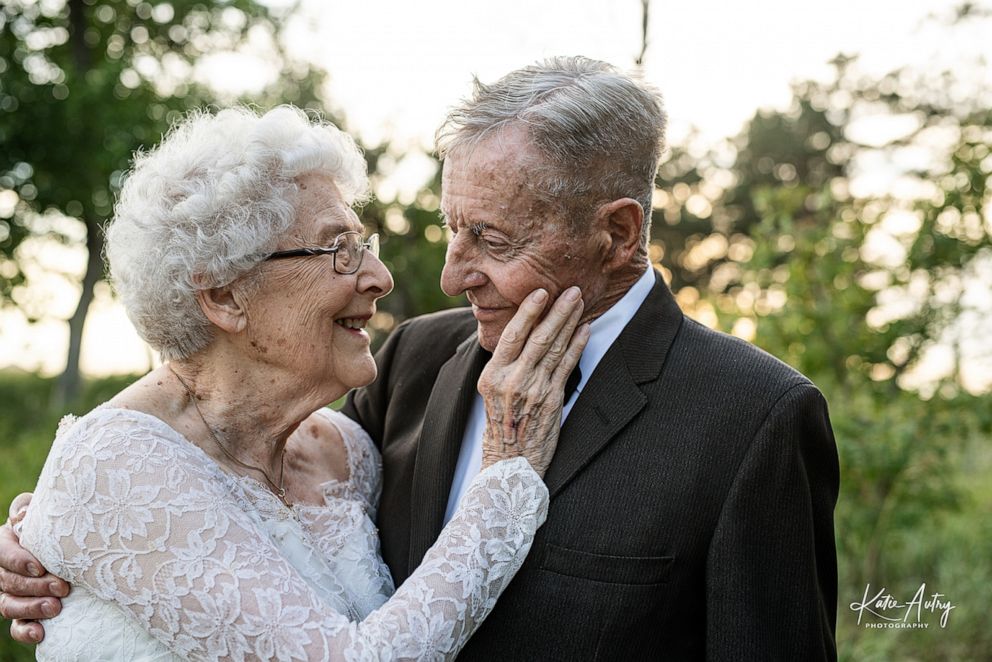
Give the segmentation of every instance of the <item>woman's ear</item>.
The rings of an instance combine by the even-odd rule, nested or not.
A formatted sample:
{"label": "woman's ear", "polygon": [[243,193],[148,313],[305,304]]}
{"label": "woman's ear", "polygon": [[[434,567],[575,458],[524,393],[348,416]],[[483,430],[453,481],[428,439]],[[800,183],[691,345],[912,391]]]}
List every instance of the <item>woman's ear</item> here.
{"label": "woman's ear", "polygon": [[630,265],[637,253],[641,248],[641,235],[644,219],[644,213],[640,203],[631,198],[621,198],[602,205],[597,211],[598,221],[597,225],[608,237],[604,261],[607,268],[621,268]]}
{"label": "woman's ear", "polygon": [[203,313],[213,325],[230,334],[240,333],[247,326],[247,320],[244,309],[241,303],[241,297],[235,295],[233,283],[222,287],[197,290],[197,300]]}

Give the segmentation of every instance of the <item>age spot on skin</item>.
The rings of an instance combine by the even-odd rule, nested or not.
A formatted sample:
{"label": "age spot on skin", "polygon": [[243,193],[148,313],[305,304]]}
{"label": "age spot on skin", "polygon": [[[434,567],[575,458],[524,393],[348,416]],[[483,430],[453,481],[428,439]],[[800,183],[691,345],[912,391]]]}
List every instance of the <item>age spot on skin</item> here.
{"label": "age spot on skin", "polygon": [[267,347],[256,342],[255,340],[250,341],[250,345],[258,351],[263,354],[267,353],[268,351]]}

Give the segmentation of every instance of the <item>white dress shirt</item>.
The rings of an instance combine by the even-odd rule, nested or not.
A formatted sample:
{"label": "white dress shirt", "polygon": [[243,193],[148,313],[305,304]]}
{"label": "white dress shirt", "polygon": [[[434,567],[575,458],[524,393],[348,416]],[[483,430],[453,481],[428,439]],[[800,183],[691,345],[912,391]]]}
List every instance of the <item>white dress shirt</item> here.
{"label": "white dress shirt", "polygon": [[[655,282],[654,270],[648,265],[646,271],[618,302],[590,324],[590,336],[579,362],[581,378],[577,387],[563,407],[562,422],[566,419],[578,397],[600,361],[635,314],[649,294]],[[482,454],[482,439],[485,426],[485,410],[482,396],[476,393],[461,445],[444,519],[445,525],[451,519],[465,491],[474,477],[481,470]]]}

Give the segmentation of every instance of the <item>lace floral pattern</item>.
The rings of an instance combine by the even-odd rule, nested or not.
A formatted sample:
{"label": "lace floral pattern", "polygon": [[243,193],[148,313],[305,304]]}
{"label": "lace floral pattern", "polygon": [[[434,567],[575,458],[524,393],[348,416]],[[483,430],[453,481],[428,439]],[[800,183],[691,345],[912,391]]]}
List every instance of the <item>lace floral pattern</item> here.
{"label": "lace floral pattern", "polygon": [[[487,614],[528,553],[535,532],[546,516],[548,495],[542,481],[523,458],[501,462],[478,474],[457,512],[416,572],[395,593],[381,558],[372,519],[380,481],[377,453],[362,430],[339,414],[324,413],[341,431],[348,449],[350,479],[324,485],[325,505],[285,508],[261,484],[225,473],[206,455],[158,419],[132,411],[103,408],[61,426],[24,524],[22,542],[50,569],[75,585],[63,612],[64,628],[56,618],[50,629],[38,656],[62,659],[112,659],[126,648],[163,658],[321,660],[452,659]],[[93,635],[116,627],[117,641]],[[119,641],[121,635],[146,641]]]}

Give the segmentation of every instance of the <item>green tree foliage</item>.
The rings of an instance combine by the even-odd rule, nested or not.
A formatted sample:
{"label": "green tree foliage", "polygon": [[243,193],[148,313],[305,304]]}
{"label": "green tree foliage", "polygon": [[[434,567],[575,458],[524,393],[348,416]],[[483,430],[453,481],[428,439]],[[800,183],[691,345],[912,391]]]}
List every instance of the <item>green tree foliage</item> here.
{"label": "green tree foliage", "polygon": [[[834,81],[798,84],[788,111],[759,113],[730,145],[698,158],[679,150],[662,170],[663,195],[659,195],[653,256],[668,270],[680,301],[705,320],[749,338],[811,377],[828,396],[840,454],[842,481],[836,521],[840,566],[839,643],[842,657],[850,659],[987,659],[992,649],[982,607],[992,602],[992,564],[984,551],[990,536],[992,404],[988,381],[966,380],[967,362],[981,358],[963,349],[976,328],[991,321],[988,302],[969,303],[969,288],[990,291],[992,259],[992,118],[988,101],[954,75],[928,76],[901,70],[876,80],[859,74],[854,60],[838,57]],[[943,631],[935,619],[926,632],[863,629],[849,608],[869,583],[908,600],[923,581],[959,606]],[[863,141],[865,123],[903,128],[884,140]],[[951,368],[936,372],[925,359],[937,347]],[[888,183],[883,190],[867,190],[863,182],[881,174]],[[908,158],[923,150],[926,160]]]}
{"label": "green tree foliage", "polygon": [[[83,325],[96,284],[103,277],[101,224],[111,215],[113,200],[132,153],[140,147],[151,147],[185,109],[238,99],[217,93],[202,70],[210,56],[250,50],[264,53],[271,74],[247,99],[267,107],[284,101],[317,109],[323,72],[286,57],[279,34],[288,13],[251,0],[204,2],[185,0],[152,3],[141,0],[1,0],[0,11],[0,194],[12,213],[0,222],[0,297],[30,310],[24,290],[25,271],[17,249],[28,238],[41,236],[66,243],[84,242],[88,258],[76,311],[70,320],[70,344],[67,365],[56,392],[55,407],[60,407],[78,391],[78,365]],[[79,221],[66,223],[63,217]]]}

